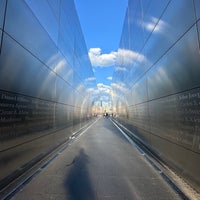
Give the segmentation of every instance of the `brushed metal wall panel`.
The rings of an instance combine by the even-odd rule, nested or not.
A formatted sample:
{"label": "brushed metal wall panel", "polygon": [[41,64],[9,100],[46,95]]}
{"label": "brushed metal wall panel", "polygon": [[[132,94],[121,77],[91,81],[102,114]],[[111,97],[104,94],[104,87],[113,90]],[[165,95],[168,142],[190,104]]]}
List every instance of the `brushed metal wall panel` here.
{"label": "brushed metal wall panel", "polygon": [[198,45],[198,41],[195,27],[193,27],[183,38],[179,40],[173,48],[152,68],[148,74],[148,87],[149,99],[153,99],[157,98],[182,91],[195,87],[200,86],[199,76],[200,72],[200,67],[199,69],[200,61]]}
{"label": "brushed metal wall panel", "polygon": [[158,1],[156,0],[152,0],[150,1],[143,1],[141,2],[142,6],[143,15],[144,15],[142,19],[141,20],[141,24],[139,25],[143,27],[144,35],[144,41],[145,43],[152,32],[154,32],[158,23],[162,15],[164,10],[168,7],[169,0]]}
{"label": "brushed metal wall panel", "polygon": [[[126,46],[126,48],[130,48],[136,50],[134,51],[139,51],[143,48],[146,41],[150,35],[154,28],[154,27],[162,14],[163,11],[168,4],[169,0],[158,1],[156,0],[144,1],[136,0],[133,0],[129,1],[129,6],[127,12],[127,16],[128,20],[123,23],[127,23],[129,28],[127,30],[130,35],[132,39],[130,41],[129,39],[130,46]],[[121,40],[125,40],[124,36]],[[124,27],[125,31],[126,27]],[[123,34],[126,32],[122,33]]]}
{"label": "brushed metal wall panel", "polygon": [[[34,14],[36,18],[42,26],[46,31],[55,44],[57,45],[58,40],[59,28],[59,19],[56,19],[55,15],[52,11],[52,9],[47,1],[33,0],[35,1],[28,0],[24,0],[31,10],[33,14]],[[56,5],[56,2],[55,3]]]}
{"label": "brushed metal wall panel", "polygon": [[[129,116],[128,116],[130,120],[131,120],[133,125],[136,128],[134,129],[138,128],[148,131],[150,131],[149,122],[148,108],[148,104],[147,103],[143,103],[141,104],[136,105],[129,107],[128,108],[129,112]],[[140,134],[139,130],[138,133],[139,134]]]}
{"label": "brushed metal wall panel", "polygon": [[0,66],[1,64],[0,73],[0,88],[4,90],[11,91],[28,95],[42,98],[51,99],[55,99],[55,92],[54,88],[55,84],[56,76],[40,62],[28,52],[13,40],[4,33],[4,39],[2,48],[2,52],[0,58]]}
{"label": "brushed metal wall panel", "polygon": [[200,17],[200,2],[198,0],[194,0],[194,5],[196,13],[197,19],[198,21]]}
{"label": "brushed metal wall panel", "polygon": [[71,85],[70,85],[66,82],[63,80],[59,78],[57,78],[56,81],[56,88],[55,86],[56,92],[55,90],[56,94],[56,100],[61,103],[69,105],[74,105],[74,90]]}
{"label": "brushed metal wall panel", "polygon": [[0,3],[0,9],[1,7],[0,12],[0,29],[4,28],[3,27],[4,16],[5,12],[6,0],[1,0]]}
{"label": "brushed metal wall panel", "polygon": [[[40,157],[51,149],[60,144],[69,137],[72,133],[72,127],[73,123],[68,123],[71,121],[67,120],[68,124],[63,124],[65,118],[61,120],[62,113],[61,115],[61,110],[67,110],[66,114],[70,113],[70,109],[65,107],[64,108],[62,104],[59,111],[59,115],[54,115],[60,118],[53,118],[53,115],[49,115],[51,108],[49,103],[46,105],[44,101],[38,100],[34,102],[35,106],[39,106],[37,111],[34,108],[34,112],[38,111],[38,113],[35,113],[35,118],[30,118],[28,122],[23,124],[17,123],[10,123],[13,125],[6,124],[9,126],[0,127],[1,135],[0,133],[1,139],[1,143],[0,147],[2,151],[3,147],[6,149],[10,147],[10,150],[7,150],[0,154],[0,165],[1,171],[0,175],[1,179],[5,177],[18,168],[18,167],[23,165],[29,161],[36,158]],[[28,100],[32,101],[33,99],[28,98],[21,96],[19,97]],[[50,131],[44,131],[47,127],[52,128]],[[23,103],[20,105],[25,105],[22,99],[17,103]],[[5,138],[2,137],[2,133],[6,133]],[[16,147],[12,149],[14,141],[16,146]],[[55,124],[61,128],[55,129],[56,128]],[[46,122],[41,118],[45,117]],[[73,111],[71,114],[73,120]],[[15,129],[11,126],[15,125]],[[2,143],[3,139],[6,140]],[[30,106],[32,104],[26,104]],[[10,143],[8,139],[11,139]]]}
{"label": "brushed metal wall panel", "polygon": [[74,44],[72,38],[70,41],[70,37],[65,37],[60,34],[59,33],[58,43],[58,47],[60,51],[66,59],[71,67],[73,67],[74,58],[73,54],[74,50]]}
{"label": "brushed metal wall panel", "polygon": [[83,88],[82,87],[83,83],[78,73],[75,71],[73,75],[74,75],[73,78],[73,85],[75,90],[79,93],[81,93],[81,92]]}
{"label": "brushed metal wall panel", "polygon": [[[199,16],[199,1],[178,0],[176,1],[145,1],[131,0],[128,7],[120,42],[117,60],[112,82],[113,94],[113,106],[119,121],[124,124],[129,128],[147,145],[151,148],[162,158],[167,161],[169,165],[176,169],[178,173],[184,177],[199,191],[199,175],[198,168],[200,161],[200,117],[199,113],[200,105],[199,101],[200,97],[200,83],[199,78],[200,70],[199,31],[200,27]],[[131,88],[131,91],[127,89],[127,93],[122,93],[118,86],[123,84],[123,88]]]}
{"label": "brushed metal wall panel", "polygon": [[[9,141],[16,140],[14,139],[19,138],[23,135],[28,140],[27,134],[35,133],[34,137],[38,137],[37,131],[47,130],[55,127],[54,120],[54,103],[52,102],[26,96],[11,92],[1,91],[0,92],[1,96],[0,100],[1,100],[0,106],[1,112],[0,134],[1,150],[11,147],[17,144],[11,142],[12,145],[10,146]],[[39,135],[42,135],[42,132],[39,132]],[[6,141],[8,145],[6,147]],[[23,142],[23,137],[22,140]]]}
{"label": "brushed metal wall panel", "polygon": [[[83,94],[80,94],[76,89],[74,92],[74,98],[73,105],[79,109],[81,109],[81,104],[84,104],[84,100],[85,101],[87,100],[83,98],[85,97],[81,95]],[[82,109],[87,109],[83,107]],[[76,113],[75,114],[76,116]]]}
{"label": "brushed metal wall panel", "polygon": [[49,67],[57,74],[58,74],[59,77],[63,79],[70,84],[73,85],[73,73],[72,66],[71,68],[67,60],[60,51],[56,51],[58,52],[56,53],[49,58],[46,63],[47,67]]}
{"label": "brushed metal wall panel", "polygon": [[144,74],[147,69],[148,61],[144,55],[131,49],[125,49],[127,48],[122,49],[121,46],[118,51],[118,56],[116,61],[116,65],[115,72],[116,76],[120,76],[120,81],[126,84],[128,88],[133,86],[134,82],[135,84],[139,78]]}
{"label": "brushed metal wall panel", "polygon": [[[65,141],[76,131],[91,120],[93,94],[88,92],[96,89],[96,81],[87,82],[94,76],[89,58],[87,54],[87,50],[74,5],[73,0],[63,1],[56,0],[52,1],[9,0],[8,2],[5,29],[0,57],[0,150],[3,151],[0,155],[0,179],[34,159],[44,155],[61,143]],[[4,11],[4,0],[0,1],[0,23],[2,26],[2,14]]]}
{"label": "brushed metal wall panel", "polygon": [[[39,59],[43,61],[44,63],[48,62],[49,58],[50,58],[57,53],[57,49],[53,41],[46,31],[39,22],[31,10],[28,6],[24,1],[19,1],[17,4],[15,0],[10,0],[12,1],[8,1],[7,15],[6,20],[5,31],[9,33],[13,38],[33,54]],[[15,19],[15,23],[13,23],[13,19]]]}
{"label": "brushed metal wall panel", "polygon": [[152,134],[156,135],[162,138],[170,141],[176,143],[178,143],[178,138],[179,130],[180,123],[179,125],[180,116],[177,116],[178,110],[178,105],[177,98],[179,97],[174,96],[170,96],[168,97],[149,102],[149,114]]}
{"label": "brushed metal wall panel", "polygon": [[200,89],[198,88],[196,89],[190,90],[176,95],[176,99],[177,109],[176,111],[175,109],[176,115],[177,128],[176,126],[178,136],[177,139],[179,143],[187,147],[187,148],[192,150],[192,151],[200,153],[200,114],[199,110],[200,100]]}
{"label": "brushed metal wall panel", "polygon": [[58,127],[69,127],[71,129],[71,133],[72,133],[73,119],[74,119],[73,115],[74,109],[72,106],[68,105],[60,104],[56,104],[55,107],[55,125]]}
{"label": "brushed metal wall panel", "polygon": [[[0,28],[0,42],[2,39],[2,32]],[[1,50],[2,44],[0,44],[0,52]]]}
{"label": "brushed metal wall panel", "polygon": [[[194,10],[192,1],[190,1],[184,0],[184,4],[182,0],[177,0],[179,1],[171,1],[171,2],[164,13],[162,17],[163,18],[157,19],[157,21],[156,25],[154,28],[150,38],[149,39],[143,50],[150,64],[149,67],[159,60],[161,56],[163,56],[168,49],[185,33],[192,24],[194,24],[195,19],[194,14]],[[146,30],[151,25],[151,21],[146,26]]]}
{"label": "brushed metal wall panel", "polygon": [[197,25],[198,27],[198,36],[199,48],[199,52],[200,50],[200,20]]}
{"label": "brushed metal wall panel", "polygon": [[[130,6],[128,7],[127,8],[126,19],[129,19],[124,21],[125,27],[124,25],[123,31],[122,33],[123,37],[121,37],[120,45],[121,47],[125,47],[125,49],[133,49],[137,52],[140,52],[142,47],[144,43],[144,31],[142,26],[141,26],[143,15],[142,17],[142,12],[141,1],[139,0],[130,0],[129,2]],[[130,36],[134,39],[133,40],[127,39],[131,37]],[[130,45],[125,45],[128,43]],[[134,9],[131,8],[135,7],[134,8]],[[123,43],[121,42],[124,41]]]}
{"label": "brushed metal wall panel", "polygon": [[132,90],[132,98],[131,102],[128,103],[135,105],[136,104],[138,104],[144,102],[146,102],[148,100],[147,93],[147,80],[145,75],[144,77],[143,77],[133,85]]}
{"label": "brushed metal wall panel", "polygon": [[60,6],[61,0],[57,0],[51,1],[52,0],[47,0],[48,2],[48,3],[53,11],[53,14],[57,17],[55,18],[59,21]]}
{"label": "brushed metal wall panel", "polygon": [[199,168],[200,161],[199,158],[199,154],[194,152],[189,151],[186,149],[173,143],[166,143],[166,141],[159,137],[152,135],[151,134],[151,139],[152,147],[154,150],[159,155],[172,166],[173,166],[173,168],[177,170],[181,176],[185,178],[188,182],[193,183],[193,187],[196,187],[197,191],[199,188],[199,183],[200,185],[199,179],[200,181]]}

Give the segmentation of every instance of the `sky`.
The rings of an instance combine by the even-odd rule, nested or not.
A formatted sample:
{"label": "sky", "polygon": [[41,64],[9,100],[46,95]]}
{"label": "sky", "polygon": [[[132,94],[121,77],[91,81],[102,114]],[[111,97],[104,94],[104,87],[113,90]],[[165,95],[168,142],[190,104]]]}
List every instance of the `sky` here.
{"label": "sky", "polygon": [[88,52],[96,79],[97,85],[100,91],[108,93],[111,84],[114,67],[123,26],[126,10],[128,4],[128,0],[74,0],[77,12],[85,40],[87,46]]}

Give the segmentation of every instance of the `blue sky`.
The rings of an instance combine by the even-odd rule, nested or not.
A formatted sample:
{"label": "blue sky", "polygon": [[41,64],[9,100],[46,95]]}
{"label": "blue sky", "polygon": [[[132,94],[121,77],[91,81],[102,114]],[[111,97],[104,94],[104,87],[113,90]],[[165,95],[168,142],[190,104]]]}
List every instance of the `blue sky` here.
{"label": "blue sky", "polygon": [[126,11],[128,0],[74,0],[77,12],[80,22],[84,36],[88,51],[94,71],[98,88],[102,91],[108,92],[111,82],[111,78],[113,73],[116,54],[120,40],[122,29]]}

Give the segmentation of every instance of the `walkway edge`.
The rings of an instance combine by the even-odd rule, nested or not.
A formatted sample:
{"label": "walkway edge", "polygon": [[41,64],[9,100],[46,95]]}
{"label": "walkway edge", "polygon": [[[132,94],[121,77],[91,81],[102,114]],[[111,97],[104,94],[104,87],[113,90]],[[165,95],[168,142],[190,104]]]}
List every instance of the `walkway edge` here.
{"label": "walkway edge", "polygon": [[[71,137],[69,137],[69,140],[68,140],[55,149],[55,150],[46,156],[40,161],[33,166],[19,177],[12,181],[15,183],[11,183],[11,188],[9,185],[0,191],[0,199],[3,200],[8,200],[12,198],[15,194],[21,190],[37,175],[42,171],[53,161],[65,150],[67,149],[67,147],[80,138],[82,134],[83,134],[97,122],[100,118],[97,118],[95,121],[90,124],[85,125],[84,127],[77,131],[73,133]],[[15,186],[12,186],[12,184],[15,184]],[[17,180],[21,178],[21,180]],[[17,183],[14,182],[16,181]],[[8,190],[7,188],[8,186]]]}
{"label": "walkway edge", "polygon": [[[187,200],[193,199],[191,200],[196,200],[200,199],[200,194],[198,193],[189,185],[172,170],[161,160],[159,160],[159,161],[150,155],[149,154],[146,150],[145,152],[144,146],[140,145],[140,146],[133,140],[137,141],[137,137],[134,137],[134,133],[115,120],[114,119],[110,119],[111,121],[114,125],[122,134],[129,142],[140,154],[144,156],[144,157],[156,170],[161,176],[170,186],[182,199]],[[129,136],[125,131],[129,132],[134,138],[134,139]]]}

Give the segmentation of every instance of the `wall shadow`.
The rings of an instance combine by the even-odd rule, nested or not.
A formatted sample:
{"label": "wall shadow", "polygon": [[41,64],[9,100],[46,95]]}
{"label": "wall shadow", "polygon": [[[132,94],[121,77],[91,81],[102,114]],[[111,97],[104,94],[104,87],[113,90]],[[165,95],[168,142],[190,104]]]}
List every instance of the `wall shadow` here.
{"label": "wall shadow", "polygon": [[114,125],[109,118],[102,118],[102,120],[104,120],[103,124],[104,128],[105,128],[111,131],[112,133],[113,134],[119,138],[117,139],[119,139],[127,143],[129,143],[129,142],[124,136]]}
{"label": "wall shadow", "polygon": [[65,186],[67,190],[67,194],[70,196],[70,200],[82,200],[80,199],[88,200],[95,199],[95,194],[90,178],[87,165],[89,164],[89,158],[85,152],[84,149],[81,149],[76,157],[74,158],[73,165],[70,166],[71,168],[69,173],[65,181]]}

